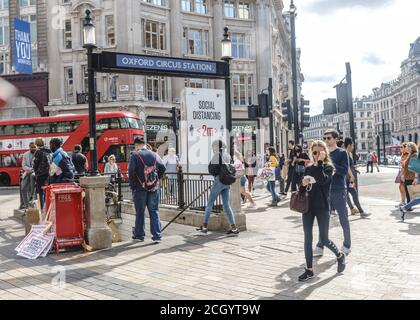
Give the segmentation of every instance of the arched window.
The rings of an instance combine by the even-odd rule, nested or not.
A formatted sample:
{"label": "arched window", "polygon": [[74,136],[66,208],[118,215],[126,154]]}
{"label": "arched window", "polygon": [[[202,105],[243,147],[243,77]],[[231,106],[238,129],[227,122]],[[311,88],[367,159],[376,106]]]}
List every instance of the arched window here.
{"label": "arched window", "polygon": [[409,134],[408,139],[409,143],[410,142],[414,141],[412,139],[412,134]]}
{"label": "arched window", "polygon": [[418,135],[416,132],[414,135],[414,142],[417,146],[418,142]]}
{"label": "arched window", "polygon": [[10,103],[4,107],[0,109],[0,119],[3,120],[23,118],[32,118],[41,116],[39,111],[37,107],[33,101],[28,98],[21,96],[19,96]]}

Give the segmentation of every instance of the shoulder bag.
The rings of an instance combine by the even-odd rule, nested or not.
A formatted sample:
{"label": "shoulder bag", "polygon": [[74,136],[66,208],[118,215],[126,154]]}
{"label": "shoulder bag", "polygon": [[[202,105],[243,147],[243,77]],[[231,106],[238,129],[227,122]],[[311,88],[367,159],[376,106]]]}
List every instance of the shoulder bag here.
{"label": "shoulder bag", "polygon": [[304,214],[308,212],[309,210],[309,192],[312,188],[312,184],[307,186],[306,190],[302,192],[301,191],[297,191],[293,192],[292,193],[290,201],[290,210]]}

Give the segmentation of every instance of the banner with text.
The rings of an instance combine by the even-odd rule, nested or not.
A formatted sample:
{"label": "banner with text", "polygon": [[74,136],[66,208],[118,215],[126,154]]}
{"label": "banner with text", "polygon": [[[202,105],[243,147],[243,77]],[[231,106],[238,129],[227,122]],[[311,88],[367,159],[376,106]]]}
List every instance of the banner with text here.
{"label": "banner with text", "polygon": [[30,27],[30,23],[14,18],[14,65],[17,72],[25,74],[32,74],[32,55],[31,44]]}

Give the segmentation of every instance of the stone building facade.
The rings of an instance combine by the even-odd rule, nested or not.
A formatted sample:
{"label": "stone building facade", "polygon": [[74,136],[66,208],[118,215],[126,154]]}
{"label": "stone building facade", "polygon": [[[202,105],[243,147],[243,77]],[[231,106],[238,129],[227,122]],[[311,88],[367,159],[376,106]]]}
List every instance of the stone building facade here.
{"label": "stone building facade", "polygon": [[[281,102],[291,98],[291,82],[290,34],[287,14],[283,15],[284,5],[282,0],[232,0],[228,1],[210,0],[49,0],[47,11],[53,24],[48,30],[48,41],[50,80],[50,103],[46,109],[50,115],[87,112],[86,96],[87,88],[86,52],[83,48],[82,23],[87,8],[93,12],[98,50],[216,60],[221,59],[221,43],[224,26],[229,27],[234,59],[231,64],[234,129],[237,134],[244,132],[251,137],[257,129],[265,129],[259,141],[248,141],[242,149],[246,150],[252,147],[259,153],[263,143],[269,141],[269,119],[256,120],[248,119],[247,105],[258,103],[256,96],[268,87],[268,78],[273,77],[273,92],[275,141],[278,146],[286,146],[289,135],[281,119]],[[183,87],[224,89],[224,82],[220,80],[187,79],[109,74],[96,74],[96,85],[99,101],[97,105],[98,112],[122,109],[146,114],[147,137],[150,143],[158,145],[161,141],[153,141],[158,131],[169,130],[169,108],[180,104]]]}
{"label": "stone building facade", "polygon": [[398,143],[411,141],[419,144],[420,124],[420,36],[410,47],[408,58],[402,62],[400,76],[396,79],[387,83],[382,83],[380,87],[373,89],[373,100],[375,116],[375,133],[381,136],[381,149],[383,144],[382,137],[382,119],[384,120],[386,137],[385,138],[386,145],[394,145]]}

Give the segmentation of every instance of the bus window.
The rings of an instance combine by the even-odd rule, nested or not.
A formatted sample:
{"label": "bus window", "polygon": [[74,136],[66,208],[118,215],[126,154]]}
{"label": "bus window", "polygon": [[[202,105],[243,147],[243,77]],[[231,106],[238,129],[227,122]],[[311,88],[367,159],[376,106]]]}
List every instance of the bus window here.
{"label": "bus window", "polygon": [[143,127],[140,121],[140,120],[133,118],[126,118],[129,124],[130,128],[135,129],[143,129]]}
{"label": "bus window", "polygon": [[105,162],[108,157],[113,154],[116,158],[116,162],[118,163],[123,162],[127,162],[128,156],[127,149],[126,145],[111,145],[100,160],[100,162]]}
{"label": "bus window", "polygon": [[0,135],[5,136],[9,136],[15,135],[15,127],[12,125],[7,125],[5,126],[1,126],[0,129]]}
{"label": "bus window", "polygon": [[15,131],[16,135],[29,135],[33,134],[33,128],[32,124],[25,124],[23,125],[16,125],[15,127]]}
{"label": "bus window", "polygon": [[119,129],[120,127],[120,126],[118,118],[111,118],[110,121],[110,129]]}
{"label": "bus window", "polygon": [[8,155],[0,155],[0,167],[15,167],[19,166],[20,162],[19,160],[20,155],[18,154],[10,154]]}
{"label": "bus window", "polygon": [[50,124],[48,123],[37,123],[39,124],[34,124],[34,133],[37,134],[48,134],[50,131]]}
{"label": "bus window", "polygon": [[128,119],[129,118],[122,118],[118,119],[120,120],[120,127],[123,129],[128,129],[130,126]]}
{"label": "bus window", "polygon": [[109,129],[109,120],[107,117],[106,119],[102,119],[98,121],[96,125],[96,129],[98,132],[102,132]]}

